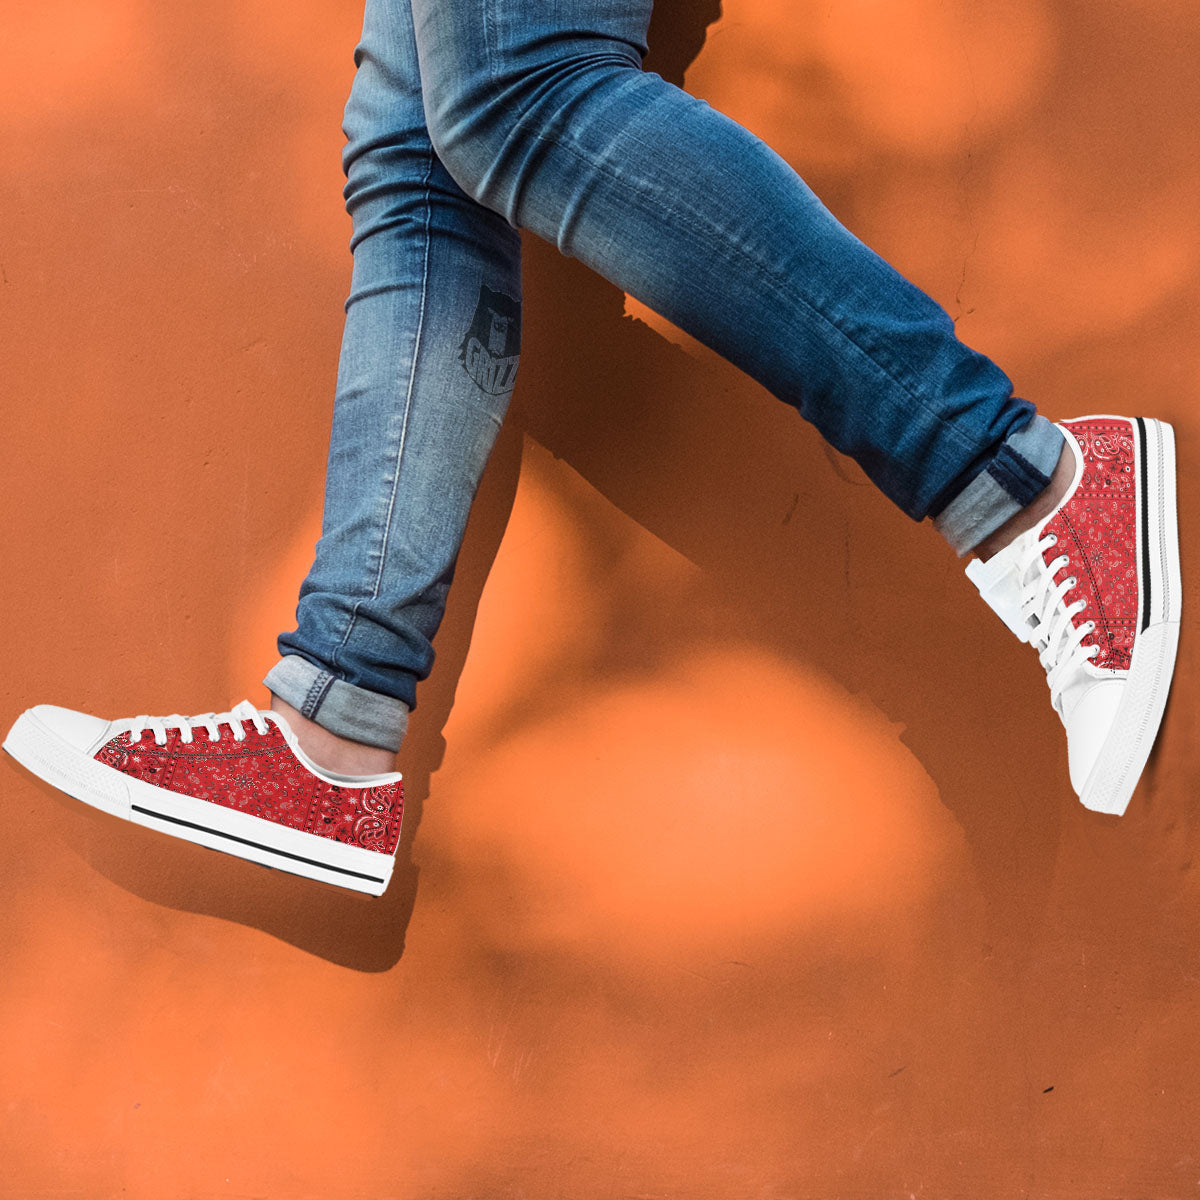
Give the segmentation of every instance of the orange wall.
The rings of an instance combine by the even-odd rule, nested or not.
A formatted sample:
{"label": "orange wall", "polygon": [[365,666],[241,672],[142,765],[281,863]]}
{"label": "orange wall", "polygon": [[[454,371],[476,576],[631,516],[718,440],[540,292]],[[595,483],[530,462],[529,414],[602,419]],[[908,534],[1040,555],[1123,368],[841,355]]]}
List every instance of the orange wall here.
{"label": "orange wall", "polygon": [[[1184,1197],[1200,1181],[1200,970],[1195,643],[1187,630],[1161,744],[1125,819],[1082,811],[1067,784],[1064,747],[1039,668],[983,606],[938,538],[904,519],[785,405],[583,268],[527,235],[524,355],[515,399],[472,517],[450,608],[402,757],[410,797],[395,881],[381,901],[342,895],[110,820],[1,763],[0,1197],[524,1200]],[[348,0],[201,0],[200,4],[44,0],[9,6],[0,51],[0,387],[6,400],[5,645],[0,724],[40,701],[114,715],[223,709],[260,688],[315,542],[349,255],[338,155],[361,8]],[[1173,421],[1180,441],[1184,567],[1200,578],[1196,525],[1200,314],[1200,20],[1190,0],[731,0],[724,7],[659,0],[649,64],[756,130],[791,161],[851,228],[950,308],[968,342],[992,354],[1050,417],[1134,411]]]}

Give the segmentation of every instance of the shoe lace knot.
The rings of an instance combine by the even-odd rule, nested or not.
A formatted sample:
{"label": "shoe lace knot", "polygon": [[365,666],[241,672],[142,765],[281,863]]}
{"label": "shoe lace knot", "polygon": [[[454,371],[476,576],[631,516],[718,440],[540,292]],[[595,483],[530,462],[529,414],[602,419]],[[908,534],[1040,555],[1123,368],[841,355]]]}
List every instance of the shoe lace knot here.
{"label": "shoe lace knot", "polygon": [[259,734],[264,735],[269,732],[269,725],[258,709],[248,700],[243,700],[232,709],[222,713],[210,712],[187,717],[177,713],[166,716],[153,716],[142,714],[134,718],[130,730],[131,745],[140,742],[144,733],[150,731],[157,745],[166,745],[168,729],[177,728],[181,730],[181,742],[188,743],[194,741],[194,731],[202,726],[207,730],[210,741],[218,741],[221,736],[220,725],[229,724],[235,741],[245,740],[247,735],[242,721],[250,720]]}

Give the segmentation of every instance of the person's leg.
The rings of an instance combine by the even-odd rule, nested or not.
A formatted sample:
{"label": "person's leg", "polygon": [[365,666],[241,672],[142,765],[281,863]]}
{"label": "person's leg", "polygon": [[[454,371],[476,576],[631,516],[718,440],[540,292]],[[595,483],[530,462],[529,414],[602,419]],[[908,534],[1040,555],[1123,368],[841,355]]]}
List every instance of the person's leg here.
{"label": "person's leg", "polygon": [[854,457],[876,484],[914,520],[929,517],[960,554],[976,545],[1045,490],[1063,449],[1062,435],[1029,402],[1014,397],[1011,381],[995,363],[960,342],[948,313],[839,224],[786,160],[738,123],[642,66],[652,0],[476,0],[466,5],[412,0],[427,119],[438,155],[465,191],[519,228],[529,229],[587,265],[733,362],[812,421],[831,444]]}
{"label": "person's leg", "polygon": [[353,282],[347,304],[329,448],[322,530],[311,569],[300,588],[296,628],[278,637],[279,658],[264,681],[273,694],[272,708],[285,714],[314,758],[345,769],[384,769],[400,746],[419,680],[429,674],[433,645],[472,499],[508,404],[518,364],[521,323],[520,236],[503,218],[466,196],[441,163],[427,132],[409,0],[367,0],[355,78],[345,114],[345,201],[353,220]]}
{"label": "person's leg", "polygon": [[[1086,805],[1123,812],[1159,725],[1173,668],[1180,607],[1172,430],[1153,419],[1093,417],[1055,427],[1016,397],[1000,368],[958,341],[948,315],[839,225],[789,166],[764,143],[708,105],[641,68],[651,0],[412,0],[415,42],[406,0],[371,0],[349,123],[347,199],[355,218],[355,273],[337,394],[322,540],[301,596],[298,630],[279,639],[284,655],[266,679],[276,697],[334,736],[391,751],[398,746],[431,650],[470,503],[510,392],[521,328],[517,230],[530,228],[696,336],[797,408],[913,519],[931,518],[960,553],[1033,519],[1034,526],[967,572],[1014,633],[1038,647],[1070,746],[1071,774]],[[376,894],[388,886],[403,801],[399,774],[350,778],[313,763],[286,722],[245,702],[227,713],[108,721],[47,704],[22,713],[3,747],[41,777],[108,812],[257,861]],[[1067,497],[1041,518],[1035,506],[1052,502],[1065,448],[1073,465]]]}
{"label": "person's leg", "polygon": [[764,142],[710,105],[642,68],[652,0],[475,0],[462,4],[412,0],[427,119],[436,150],[463,190],[519,227],[545,238],[717,351],[809,418],[832,445],[854,457],[883,492],[914,520],[929,517],[957,553],[980,552],[968,573],[1014,632],[1037,647],[1068,740],[1071,777],[1085,805],[1115,814],[1127,804],[1159,725],[1174,663],[1179,609],[1173,438],[1169,427],[1153,419],[1097,417],[1054,425],[1013,393],[1010,380],[994,362],[959,342],[948,314],[839,224],[789,165]]}
{"label": "person's leg", "polygon": [[417,680],[427,673],[467,514],[513,387],[520,346],[520,241],[516,229],[466,195],[442,166],[427,135],[408,0],[368,0],[355,82],[346,111],[346,201],[354,221],[354,268],[336,390],[322,533],[313,565],[301,588],[297,630],[279,636],[280,658],[265,680],[273,695],[268,711],[245,700],[224,713],[107,719],[53,705],[36,705],[19,716],[2,744],[9,754],[54,786],[119,817],[269,866],[378,896],[393,872],[403,805],[402,777],[389,769],[402,739]]}

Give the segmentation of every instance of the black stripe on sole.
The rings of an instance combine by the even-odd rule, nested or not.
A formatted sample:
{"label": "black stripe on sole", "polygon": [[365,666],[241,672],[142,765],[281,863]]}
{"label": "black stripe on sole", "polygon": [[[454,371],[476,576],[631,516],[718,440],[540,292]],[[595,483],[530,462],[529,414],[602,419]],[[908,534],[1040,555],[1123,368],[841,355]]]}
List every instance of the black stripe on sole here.
{"label": "black stripe on sole", "polygon": [[132,804],[133,811],[218,836],[283,857],[335,872],[378,883],[384,883],[383,878],[326,863],[272,847],[223,831],[210,828],[178,817],[148,809],[136,804]]}
{"label": "black stripe on sole", "polygon": [[1143,605],[1141,628],[1139,632],[1145,631],[1149,624],[1151,600],[1150,587],[1149,517],[1148,508],[1148,454],[1146,444],[1146,431],[1144,420],[1140,417],[1135,418],[1139,435],[1139,465],[1140,473],[1139,496],[1141,512],[1140,529],[1142,544]]}

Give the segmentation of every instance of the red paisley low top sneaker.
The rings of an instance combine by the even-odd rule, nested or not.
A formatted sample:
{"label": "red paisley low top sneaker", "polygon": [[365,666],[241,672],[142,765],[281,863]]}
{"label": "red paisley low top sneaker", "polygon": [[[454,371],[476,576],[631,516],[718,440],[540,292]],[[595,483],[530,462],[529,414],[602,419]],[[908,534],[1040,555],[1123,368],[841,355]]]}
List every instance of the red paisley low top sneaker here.
{"label": "red paisley low top sneaker", "polygon": [[107,812],[167,834],[303,876],[374,895],[383,893],[391,876],[400,829],[403,797],[400,773],[348,777],[320,768],[305,754],[283,716],[243,701],[230,711],[193,716],[139,717],[110,721],[62,707],[41,704],[25,711],[10,729],[2,747],[31,772],[70,795]]}
{"label": "red paisley low top sneaker", "polygon": [[989,559],[971,561],[965,572],[1012,632],[1036,648],[1046,672],[1053,707],[1066,729],[1070,780],[1086,808],[1113,814],[1125,812],[1160,726],[1175,663],[1181,600],[1176,508],[1175,446],[1172,426],[1152,419],[1091,416],[1059,424],[1076,461],[1073,481],[1057,510]]}

